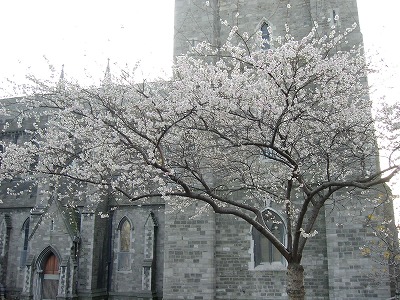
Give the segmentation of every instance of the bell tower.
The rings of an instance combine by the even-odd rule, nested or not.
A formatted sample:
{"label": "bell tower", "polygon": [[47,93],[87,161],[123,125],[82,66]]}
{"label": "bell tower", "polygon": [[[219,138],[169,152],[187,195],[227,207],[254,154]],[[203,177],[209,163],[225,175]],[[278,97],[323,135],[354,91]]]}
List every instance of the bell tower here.
{"label": "bell tower", "polygon": [[[202,41],[209,41],[217,48],[224,40],[229,32],[229,27],[220,23],[225,20],[231,26],[238,26],[240,32],[247,31],[250,35],[260,30],[265,23],[269,27],[272,37],[282,36],[286,35],[286,24],[289,28],[290,33],[298,39],[308,34],[313,25],[317,22],[321,33],[328,32],[334,26],[340,31],[352,26],[352,24],[358,23],[358,13],[356,0],[259,0],[249,1],[237,0],[233,1],[227,0],[175,0],[175,9],[174,56],[185,53],[193,46]],[[360,42],[362,38],[358,29],[357,34],[353,31],[351,39],[354,44]]]}
{"label": "bell tower", "polygon": [[[339,50],[349,50],[355,45],[360,45],[363,41],[359,26],[357,0],[191,0],[175,0],[174,57],[184,54],[199,42],[207,41],[217,48],[224,43],[232,26],[237,26],[240,33],[247,32],[249,36],[261,31],[265,40],[283,37],[289,32],[297,41],[307,35],[313,27],[317,27],[317,34],[321,36],[328,35],[333,31],[344,34],[347,28],[355,28],[347,37],[347,42],[337,46]],[[251,245],[251,231],[247,225],[220,215],[205,216],[196,224],[202,247],[196,249],[202,260],[194,257],[184,269],[177,271],[171,256],[166,258],[166,269],[171,279],[164,282],[165,294],[166,298],[176,298],[186,291],[191,291],[191,295],[196,294],[196,288],[205,291],[197,296],[206,299],[285,299],[285,268],[272,264],[261,271],[256,262],[255,255],[257,247],[255,240]],[[375,288],[370,283],[372,259],[361,255],[360,249],[370,237],[365,228],[365,216],[361,211],[375,208],[367,201],[359,209],[360,213],[350,223],[347,217],[348,208],[344,207],[337,211],[328,205],[318,219],[319,237],[309,241],[304,254],[303,264],[307,270],[305,281],[307,296],[311,299],[357,299],[390,298],[389,278],[382,278],[380,285]],[[186,224],[167,221],[166,235],[180,242],[182,230]],[[186,273],[181,277],[190,278],[186,281],[175,278],[181,273]],[[197,278],[199,284],[191,286],[192,278]],[[378,166],[377,160],[371,158],[371,165]],[[173,249],[168,244],[166,252],[172,253]]]}

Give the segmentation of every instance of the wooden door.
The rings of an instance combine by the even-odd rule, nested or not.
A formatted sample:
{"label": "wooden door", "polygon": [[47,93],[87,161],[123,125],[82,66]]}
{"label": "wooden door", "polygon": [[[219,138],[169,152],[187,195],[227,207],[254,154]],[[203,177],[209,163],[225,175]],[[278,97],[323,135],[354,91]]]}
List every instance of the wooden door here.
{"label": "wooden door", "polygon": [[57,293],[58,293],[59,273],[59,265],[57,257],[52,253],[48,256],[48,257],[46,261],[43,274],[42,293],[42,299],[56,299]]}

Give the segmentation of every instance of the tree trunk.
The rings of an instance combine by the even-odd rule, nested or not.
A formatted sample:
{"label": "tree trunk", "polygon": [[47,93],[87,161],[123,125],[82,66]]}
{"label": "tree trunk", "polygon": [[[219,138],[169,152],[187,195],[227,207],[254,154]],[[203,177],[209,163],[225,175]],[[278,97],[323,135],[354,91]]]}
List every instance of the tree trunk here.
{"label": "tree trunk", "polygon": [[302,265],[298,263],[289,263],[287,269],[287,289],[288,299],[291,300],[304,300],[305,298],[304,279],[304,269]]}

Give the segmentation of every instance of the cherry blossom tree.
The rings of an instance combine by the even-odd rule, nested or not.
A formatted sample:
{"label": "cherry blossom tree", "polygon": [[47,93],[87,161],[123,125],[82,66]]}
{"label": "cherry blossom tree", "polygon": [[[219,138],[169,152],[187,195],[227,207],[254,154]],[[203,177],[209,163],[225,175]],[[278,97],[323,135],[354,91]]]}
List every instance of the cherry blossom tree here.
{"label": "cherry blossom tree", "polygon": [[[361,48],[354,47],[349,50],[341,50],[351,29],[341,34],[319,35],[316,28],[299,42],[287,35],[276,39],[270,49],[265,49],[261,35],[240,34],[234,26],[228,39],[219,50],[201,42],[191,53],[177,58],[172,81],[135,83],[132,74],[124,70],[119,79],[106,80],[102,86],[87,88],[65,81],[54,88],[42,82],[35,82],[34,95],[3,102],[2,113],[13,118],[16,125],[6,123],[3,130],[10,126],[30,126],[25,132],[31,137],[28,143],[7,145],[2,156],[1,179],[5,181],[20,178],[47,186],[51,183],[59,197],[74,194],[77,199],[84,196],[88,190],[95,190],[98,202],[108,193],[135,201],[145,201],[153,197],[161,197],[179,211],[194,201],[201,202],[218,214],[232,215],[249,223],[270,241],[287,261],[287,292],[290,299],[304,299],[303,251],[308,240],[318,235],[314,224],[327,201],[339,201],[344,198],[350,201],[373,204],[373,198],[359,190],[369,191],[389,181],[400,169],[393,156],[389,168],[382,170],[378,167],[378,150],[366,79],[367,67]],[[271,222],[264,212],[266,199],[280,209],[287,225],[285,244],[278,239],[267,225]]]}
{"label": "cherry blossom tree", "polygon": [[[398,226],[397,229],[394,220],[385,218],[385,214],[379,213],[372,213],[367,216],[366,226],[371,229],[369,232],[377,238],[369,241],[362,247],[360,249],[363,256],[368,257],[376,263],[370,275],[370,280],[375,282],[381,280],[381,278],[390,277],[391,291],[392,295],[396,295],[399,291],[398,287],[399,279],[399,268],[400,256],[398,234]],[[393,208],[388,205],[383,205],[385,210],[393,210]],[[386,216],[393,215],[393,211],[386,214]]]}

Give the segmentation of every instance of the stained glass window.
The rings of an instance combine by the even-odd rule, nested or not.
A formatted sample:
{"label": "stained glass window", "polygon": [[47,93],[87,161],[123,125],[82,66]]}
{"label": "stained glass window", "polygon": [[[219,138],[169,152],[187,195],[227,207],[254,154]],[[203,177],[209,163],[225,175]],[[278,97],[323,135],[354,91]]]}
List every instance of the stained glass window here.
{"label": "stained glass window", "polygon": [[130,254],[131,246],[131,231],[132,229],[131,224],[125,216],[121,221],[119,225],[119,241],[118,264],[118,270],[121,271],[130,271],[131,269],[131,252]]}
{"label": "stained glass window", "polygon": [[123,252],[129,252],[130,248],[130,240],[131,226],[128,220],[125,219],[121,225],[120,230],[120,251]]}

